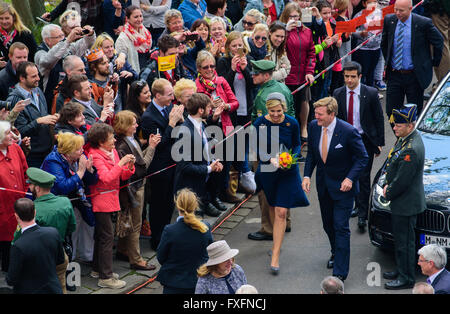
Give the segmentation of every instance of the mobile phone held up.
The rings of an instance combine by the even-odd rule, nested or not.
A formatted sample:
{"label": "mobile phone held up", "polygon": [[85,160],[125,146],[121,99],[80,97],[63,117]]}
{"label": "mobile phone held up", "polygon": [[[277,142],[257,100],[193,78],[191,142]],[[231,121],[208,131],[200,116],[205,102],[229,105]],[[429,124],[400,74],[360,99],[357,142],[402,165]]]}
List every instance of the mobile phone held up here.
{"label": "mobile phone held up", "polygon": [[244,56],[244,52],[243,48],[238,48],[237,53],[240,57],[243,57]]}
{"label": "mobile phone held up", "polygon": [[199,35],[197,34],[188,34],[190,35],[186,35],[186,41],[197,41],[199,37]]}

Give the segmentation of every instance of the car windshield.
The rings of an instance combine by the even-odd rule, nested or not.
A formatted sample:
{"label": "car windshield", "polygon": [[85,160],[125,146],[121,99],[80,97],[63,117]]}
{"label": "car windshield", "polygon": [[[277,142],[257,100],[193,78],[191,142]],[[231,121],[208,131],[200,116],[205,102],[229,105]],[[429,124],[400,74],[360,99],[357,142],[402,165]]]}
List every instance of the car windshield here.
{"label": "car windshield", "polygon": [[429,107],[426,113],[417,128],[421,131],[432,133],[436,133],[444,135],[450,135],[450,80],[448,80],[442,87],[437,96]]}

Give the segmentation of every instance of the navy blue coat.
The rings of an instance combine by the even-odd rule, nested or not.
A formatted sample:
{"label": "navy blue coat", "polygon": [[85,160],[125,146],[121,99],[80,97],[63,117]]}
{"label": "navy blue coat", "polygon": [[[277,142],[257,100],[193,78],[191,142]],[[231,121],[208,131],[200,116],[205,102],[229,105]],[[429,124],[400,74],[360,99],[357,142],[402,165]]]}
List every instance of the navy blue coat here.
{"label": "navy blue coat", "polygon": [[433,280],[432,285],[435,291],[435,294],[450,294],[450,272],[445,269]]}
{"label": "navy blue coat", "polygon": [[[304,176],[311,177],[314,169],[317,165],[316,180],[316,185],[319,199],[323,196],[327,190],[333,200],[340,200],[348,197],[356,196],[359,192],[358,180],[368,161],[368,156],[360,135],[354,127],[346,122],[336,118],[336,124],[329,148],[326,163],[324,164],[320,154],[319,146],[322,127],[317,124],[317,120],[311,121],[308,127],[308,151],[305,165]],[[341,183],[346,177],[353,181],[352,189],[347,192],[340,191]]]}
{"label": "navy blue coat", "polygon": [[10,263],[6,280],[9,285],[14,287],[14,293],[23,294],[32,294],[36,293],[47,294],[62,294],[62,289],[56,273],[56,266],[64,263],[64,252],[59,233],[54,227],[41,227],[37,225],[24,231],[20,238],[11,246]]}
{"label": "navy blue coat", "polygon": [[[157,251],[157,256],[158,262],[162,265],[156,280],[158,280],[162,285],[173,288],[190,289],[195,289],[197,281],[197,268],[208,261],[207,246],[213,242],[211,231],[209,229],[205,234],[193,229],[184,223],[184,219],[180,219],[176,222],[165,226],[161,238]],[[206,223],[209,228],[210,226]]]}

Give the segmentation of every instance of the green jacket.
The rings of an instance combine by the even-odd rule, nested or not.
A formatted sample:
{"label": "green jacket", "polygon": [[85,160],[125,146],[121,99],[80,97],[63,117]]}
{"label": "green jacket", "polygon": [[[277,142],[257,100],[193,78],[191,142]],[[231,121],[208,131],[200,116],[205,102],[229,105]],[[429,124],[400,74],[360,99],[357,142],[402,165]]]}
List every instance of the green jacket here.
{"label": "green jacket", "polygon": [[[60,235],[62,241],[76,229],[76,221],[72,205],[70,201],[67,197],[59,196],[49,193],[38,198],[34,201],[36,213],[35,221],[39,226],[48,227],[53,227],[57,229]],[[21,236],[21,230],[18,228],[15,233],[13,243]]]}
{"label": "green jacket", "polygon": [[252,121],[254,121],[259,117],[263,115],[267,114],[266,101],[267,96],[271,93],[276,92],[280,92],[285,96],[287,104],[287,114],[295,118],[295,113],[293,97],[290,90],[286,85],[273,79],[261,85],[257,94],[254,100],[254,104],[252,112]]}
{"label": "green jacket", "polygon": [[424,211],[426,207],[423,180],[424,161],[425,151],[424,145],[421,137],[417,130],[415,130],[401,142],[400,139],[389,154],[386,170],[386,184],[388,185],[386,193],[386,199],[391,201],[390,207],[393,214],[401,216],[409,216],[416,215]]}

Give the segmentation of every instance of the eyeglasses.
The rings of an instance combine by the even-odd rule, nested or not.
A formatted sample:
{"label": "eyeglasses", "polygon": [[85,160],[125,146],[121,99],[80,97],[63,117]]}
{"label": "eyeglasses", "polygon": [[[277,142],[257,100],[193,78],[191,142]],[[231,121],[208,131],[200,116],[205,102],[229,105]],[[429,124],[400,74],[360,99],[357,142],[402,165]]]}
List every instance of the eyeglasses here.
{"label": "eyeglasses", "polygon": [[418,260],[419,263],[429,262],[429,260],[419,259]]}
{"label": "eyeglasses", "polygon": [[66,36],[63,34],[61,34],[57,36],[51,36],[47,38],[54,39],[62,39]]}
{"label": "eyeglasses", "polygon": [[246,24],[250,26],[252,26],[256,24],[257,23],[248,22],[250,21],[243,20],[242,23],[243,25]]}
{"label": "eyeglasses", "polygon": [[214,69],[216,68],[216,65],[209,65],[201,67],[203,70]]}
{"label": "eyeglasses", "polygon": [[255,40],[258,41],[260,40],[265,41],[267,40],[267,37],[261,36],[255,36]]}

